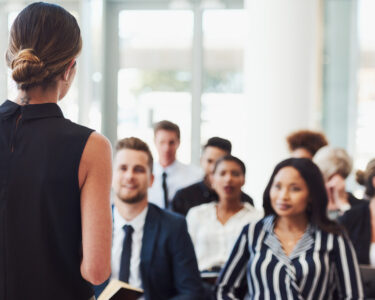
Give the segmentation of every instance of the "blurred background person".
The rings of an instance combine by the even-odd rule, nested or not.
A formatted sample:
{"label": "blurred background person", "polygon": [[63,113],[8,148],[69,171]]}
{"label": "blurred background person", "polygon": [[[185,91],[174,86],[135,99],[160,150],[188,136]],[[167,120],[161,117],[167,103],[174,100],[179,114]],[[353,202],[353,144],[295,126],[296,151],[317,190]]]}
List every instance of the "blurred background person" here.
{"label": "blurred background person", "polygon": [[68,92],[76,75],[76,60],[81,50],[82,43],[80,29],[74,16],[58,5],[39,2],[28,6],[19,13],[12,24],[6,60],[18,89],[18,95],[14,102],[8,100],[0,106],[0,201],[1,205],[0,214],[0,299],[12,300],[27,299],[50,300],[85,300],[94,296],[91,284],[100,284],[110,275],[111,223],[110,200],[111,170],[111,146],[106,138],[90,129],[76,124],[64,118],[61,110],[57,104]]}
{"label": "blurred background person", "polygon": [[308,130],[298,130],[288,135],[286,139],[290,153],[291,153],[291,157],[302,158],[307,158],[312,159],[315,154],[319,149],[328,144],[327,140],[324,134],[320,132]]}
{"label": "blurred background person", "polygon": [[[216,161],[223,156],[230,155],[232,146],[230,141],[219,137],[211,137],[203,147],[201,158],[201,166],[204,172],[204,176],[203,180],[181,189],[176,193],[172,201],[172,210],[186,216],[190,208],[194,207],[198,205],[218,200],[218,196],[212,187],[212,174]],[[243,202],[247,202],[253,205],[253,201],[250,196],[241,191],[241,198]]]}
{"label": "blurred background person", "polygon": [[241,159],[228,155],[218,159],[213,170],[212,181],[212,186],[215,190],[218,196],[218,202],[214,201],[197,206],[190,209],[186,217],[188,225],[188,229],[194,245],[200,271],[220,270],[228,258],[238,236],[244,226],[250,222],[260,219],[262,217],[262,213],[258,211],[250,204],[242,201],[241,193],[241,189],[245,182],[245,166]]}
{"label": "blurred background person", "polygon": [[337,223],[328,219],[326,215],[326,209],[328,200],[323,179],[320,170],[310,159],[302,158],[290,158],[279,163],[275,168],[264,192],[263,205],[265,212],[265,218],[256,223],[251,223],[244,228],[219,278],[216,295],[218,299],[273,299],[363,299],[363,291],[360,273],[353,247]]}
{"label": "blurred background person", "polygon": [[354,246],[360,264],[363,264],[375,266],[375,159],[372,159],[367,165],[365,171],[357,170],[356,177],[358,183],[365,186],[365,193],[364,198],[371,201],[362,201],[364,205],[357,205],[343,215],[339,220],[345,227]]}
{"label": "blurred background person", "polygon": [[177,190],[189,185],[200,180],[202,176],[202,172],[199,168],[192,165],[187,165],[182,163],[177,160],[177,151],[180,145],[180,131],[179,126],[167,120],[163,120],[154,125],[154,141],[159,157],[159,161],[154,163],[154,183],[149,190],[149,201],[163,208],[169,209],[172,200]]}
{"label": "blurred background person", "polygon": [[325,182],[329,201],[327,209],[330,218],[335,219],[354,206],[361,204],[362,202],[358,199],[350,192],[346,191],[346,179],[352,170],[352,159],[344,149],[329,146],[325,146],[316,153],[313,159],[320,169],[323,175]]}

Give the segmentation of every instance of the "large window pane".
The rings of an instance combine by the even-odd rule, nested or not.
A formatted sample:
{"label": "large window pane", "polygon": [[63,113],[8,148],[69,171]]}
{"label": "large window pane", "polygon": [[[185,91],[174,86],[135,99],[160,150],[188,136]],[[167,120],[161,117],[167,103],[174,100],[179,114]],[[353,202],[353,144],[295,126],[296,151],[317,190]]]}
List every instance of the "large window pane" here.
{"label": "large window pane", "polygon": [[151,147],[154,153],[152,124],[165,118],[179,124],[182,133],[179,159],[185,162],[190,162],[190,135],[191,122],[190,118],[191,106],[191,72],[193,21],[193,15],[191,11],[158,10],[148,11],[134,11],[121,11],[119,15],[120,61],[120,66],[118,74],[118,137],[136,136],[145,140]]}
{"label": "large window pane", "polygon": [[246,33],[245,10],[205,10],[203,16],[204,74],[202,101],[202,120],[201,131],[202,143],[212,136],[216,135],[230,139],[234,147],[234,154],[242,156],[241,149],[245,149],[244,140],[239,129],[245,124],[244,115],[243,115],[245,100],[243,91],[244,44],[246,40]]}

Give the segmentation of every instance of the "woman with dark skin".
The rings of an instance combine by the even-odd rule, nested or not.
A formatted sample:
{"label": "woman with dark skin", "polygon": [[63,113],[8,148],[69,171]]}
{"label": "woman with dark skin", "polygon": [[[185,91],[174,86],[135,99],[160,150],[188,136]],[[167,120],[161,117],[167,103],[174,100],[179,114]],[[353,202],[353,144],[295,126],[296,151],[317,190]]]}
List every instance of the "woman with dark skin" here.
{"label": "woman with dark skin", "polygon": [[82,45],[80,30],[75,18],[63,8],[57,5],[39,2],[31,4],[21,11],[12,25],[6,59],[13,78],[18,88],[18,97],[13,101],[6,100],[0,107],[0,221],[0,299],[9,300],[31,299],[46,300],[89,300],[93,295],[91,284],[100,284],[110,275],[111,231],[110,190],[111,184],[111,146],[106,138],[90,129],[66,120],[57,104],[67,93],[76,75],[76,60]]}
{"label": "woman with dark skin", "polygon": [[329,220],[326,215],[326,206],[328,201],[323,179],[319,169],[310,159],[302,158],[292,158],[283,161],[277,165],[264,192],[263,205],[265,212],[265,218],[255,223],[251,223],[244,228],[219,278],[216,295],[218,299],[253,299],[363,299],[363,294],[361,279],[357,262],[351,243],[342,233],[341,228],[334,222]]}

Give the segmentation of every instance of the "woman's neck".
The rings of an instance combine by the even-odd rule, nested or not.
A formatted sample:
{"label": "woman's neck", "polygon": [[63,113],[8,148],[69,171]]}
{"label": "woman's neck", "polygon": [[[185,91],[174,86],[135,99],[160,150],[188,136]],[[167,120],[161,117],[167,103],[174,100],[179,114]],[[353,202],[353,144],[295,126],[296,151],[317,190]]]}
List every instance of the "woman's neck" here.
{"label": "woman's neck", "polygon": [[239,195],[238,197],[228,198],[220,198],[217,206],[219,210],[230,212],[237,211],[243,207],[243,202],[242,204],[241,199]]}
{"label": "woman's neck", "polygon": [[16,103],[20,105],[34,104],[53,103],[57,103],[59,98],[59,93],[57,89],[48,89],[50,88],[43,89],[43,88],[39,86],[28,90],[27,91],[23,90],[19,90],[19,92],[15,100]]}
{"label": "woman's neck", "polygon": [[288,217],[277,217],[275,227],[282,231],[297,232],[303,232],[306,230],[308,223],[308,219],[306,215],[302,214],[298,216]]}
{"label": "woman's neck", "polygon": [[216,207],[217,217],[220,223],[224,225],[231,217],[243,208],[243,203],[242,203],[240,198],[238,199],[219,199],[219,201]]}

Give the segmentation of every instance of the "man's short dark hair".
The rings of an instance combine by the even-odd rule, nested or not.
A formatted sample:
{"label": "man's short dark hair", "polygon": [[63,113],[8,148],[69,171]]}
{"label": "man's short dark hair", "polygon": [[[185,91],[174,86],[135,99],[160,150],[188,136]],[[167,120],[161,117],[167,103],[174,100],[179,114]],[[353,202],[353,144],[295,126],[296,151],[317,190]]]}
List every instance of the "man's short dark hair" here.
{"label": "man's short dark hair", "polygon": [[228,153],[226,154],[231,154],[232,146],[230,141],[229,140],[218,137],[213,137],[209,139],[208,139],[207,143],[203,146],[203,151],[208,147],[216,147]]}
{"label": "man's short dark hair", "polygon": [[116,145],[116,153],[121,150],[124,149],[134,150],[138,151],[142,151],[146,153],[148,157],[148,164],[152,174],[153,168],[153,159],[152,154],[148,146],[145,142],[138,138],[134,137],[128,137],[130,138],[125,138],[118,141]]}
{"label": "man's short dark hair", "polygon": [[167,120],[162,120],[162,121],[155,123],[153,129],[154,127],[154,137],[158,131],[161,130],[171,131],[176,133],[178,140],[180,140],[180,130],[178,125],[174,123]]}

